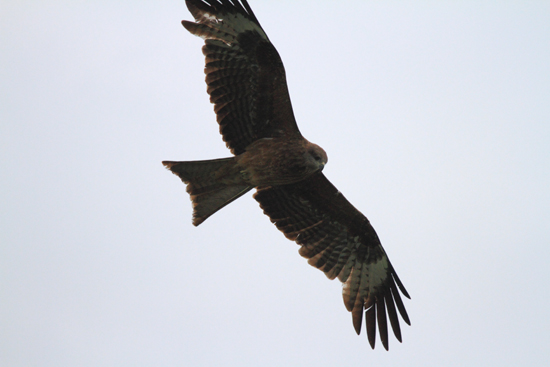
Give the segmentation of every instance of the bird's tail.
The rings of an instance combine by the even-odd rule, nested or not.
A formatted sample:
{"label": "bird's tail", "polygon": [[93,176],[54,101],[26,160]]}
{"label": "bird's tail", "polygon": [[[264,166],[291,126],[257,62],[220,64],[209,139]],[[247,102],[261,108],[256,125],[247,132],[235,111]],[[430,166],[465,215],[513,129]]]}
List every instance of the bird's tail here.
{"label": "bird's tail", "polygon": [[162,161],[163,165],[179,177],[187,186],[187,191],[190,195],[193,205],[193,223],[196,227],[213,214],[225,206],[238,198],[253,188],[244,181],[235,162],[235,157],[230,158],[200,161],[185,161],[181,162],[169,161]]}

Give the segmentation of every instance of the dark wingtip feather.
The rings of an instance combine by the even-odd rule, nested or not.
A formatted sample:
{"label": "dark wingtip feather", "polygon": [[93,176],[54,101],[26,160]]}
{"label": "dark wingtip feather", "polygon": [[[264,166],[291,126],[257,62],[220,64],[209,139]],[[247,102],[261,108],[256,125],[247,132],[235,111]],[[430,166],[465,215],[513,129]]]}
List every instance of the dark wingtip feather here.
{"label": "dark wingtip feather", "polygon": [[362,323],[363,313],[363,308],[362,304],[356,305],[352,311],[352,317],[353,325],[358,336],[359,335],[360,335]]}
{"label": "dark wingtip feather", "polygon": [[408,298],[411,299],[410,295],[409,294],[405,288],[403,284],[397,275],[397,274],[393,268],[393,266],[391,270],[391,271],[393,279],[394,279],[397,285],[403,294],[404,295]]}
{"label": "dark wingtip feather", "polygon": [[376,301],[378,327],[381,341],[385,349],[389,350],[388,332],[387,327],[387,321],[384,302],[384,298],[381,298]]}
{"label": "dark wingtip feather", "polygon": [[395,306],[393,296],[392,298],[391,292],[388,292],[390,293],[385,295],[385,303],[387,308],[388,318],[389,318],[392,329],[396,338],[399,342],[402,342],[401,332],[398,318],[397,313]]}
{"label": "dark wingtip feather", "polygon": [[409,325],[411,325],[410,320],[407,313],[402,300],[400,296],[396,286],[393,284],[391,284],[390,288],[397,307],[404,321]]}
{"label": "dark wingtip feather", "polygon": [[370,346],[373,350],[375,348],[376,334],[376,313],[374,303],[375,302],[367,300],[367,309],[365,312],[365,321],[367,334]]}

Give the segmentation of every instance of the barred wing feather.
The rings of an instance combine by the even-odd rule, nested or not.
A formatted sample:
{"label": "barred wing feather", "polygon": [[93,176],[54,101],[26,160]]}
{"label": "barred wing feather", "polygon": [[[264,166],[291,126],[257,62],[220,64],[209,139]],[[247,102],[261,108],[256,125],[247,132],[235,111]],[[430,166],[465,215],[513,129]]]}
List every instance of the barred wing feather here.
{"label": "barred wing feather", "polygon": [[355,330],[359,335],[364,311],[367,335],[372,349],[375,344],[377,323],[383,346],[388,349],[387,317],[397,339],[401,342],[401,334],[397,311],[406,323],[411,324],[398,290],[408,298],[410,298],[392,266],[382,246],[376,233],[366,217],[350,204],[320,171],[319,172],[302,181],[294,184],[258,188],[254,197],[259,203],[264,212],[284,235],[301,246],[299,254],[309,259],[309,264],[323,271],[329,279],[338,278],[343,284],[343,297],[345,306],[352,314],[352,319]]}
{"label": "barred wing feather", "polygon": [[258,139],[285,136],[301,136],[295,121],[287,86],[285,71],[280,56],[269,40],[246,1],[210,0],[187,0],[186,3],[196,22],[182,21],[183,26],[191,33],[205,39],[203,50],[206,60],[205,70],[207,89],[214,107],[222,136],[227,145],[235,155],[243,153],[247,146]]}

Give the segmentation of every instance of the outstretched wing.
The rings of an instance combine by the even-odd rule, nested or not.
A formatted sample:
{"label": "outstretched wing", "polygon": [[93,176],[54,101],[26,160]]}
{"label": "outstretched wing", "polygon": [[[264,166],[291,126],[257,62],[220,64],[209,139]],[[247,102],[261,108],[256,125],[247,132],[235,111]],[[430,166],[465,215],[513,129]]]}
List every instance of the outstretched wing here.
{"label": "outstretched wing", "polygon": [[329,279],[339,278],[343,283],[343,295],[345,306],[352,314],[353,324],[357,333],[360,333],[364,309],[365,311],[366,330],[371,347],[375,345],[377,323],[382,344],[388,349],[387,315],[396,338],[401,342],[401,333],[396,308],[405,322],[411,325],[398,290],[409,299],[410,297],[399,279],[384,250],[375,231],[366,217],[350,204],[320,171],[319,172],[302,181],[294,184],[259,188],[254,196],[259,203],[264,212],[285,236],[301,246],[299,254],[309,259],[309,264],[323,271]]}
{"label": "outstretched wing", "polygon": [[278,53],[264,32],[246,0],[186,0],[187,7],[194,17],[196,22],[182,21],[183,26],[193,34],[206,39],[202,50],[206,58],[205,73],[208,93],[215,110],[223,139],[234,154],[241,154],[249,144],[260,138],[299,135],[299,131],[295,121],[286,82],[284,67]]}

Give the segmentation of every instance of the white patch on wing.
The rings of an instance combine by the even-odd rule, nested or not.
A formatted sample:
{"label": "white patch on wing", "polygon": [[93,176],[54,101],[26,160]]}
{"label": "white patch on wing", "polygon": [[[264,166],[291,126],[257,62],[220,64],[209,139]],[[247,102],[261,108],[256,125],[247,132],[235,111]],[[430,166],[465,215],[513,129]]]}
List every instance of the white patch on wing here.
{"label": "white patch on wing", "polygon": [[235,14],[233,22],[229,17],[225,22],[227,23],[235,29],[238,33],[242,33],[248,31],[256,31],[263,39],[267,40],[267,36],[263,30],[255,23],[246,18],[241,14]]}
{"label": "white patch on wing", "polygon": [[223,21],[224,20],[212,14],[206,12],[202,14],[203,19],[206,21],[217,23],[221,21]]}
{"label": "white patch on wing", "polygon": [[369,283],[369,287],[371,291],[377,288],[383,284],[386,280],[388,275],[387,273],[388,265],[388,257],[384,254],[381,259],[374,263],[368,264],[367,267]]}
{"label": "white patch on wing", "polygon": [[255,23],[239,13],[235,14],[220,14],[216,15],[211,13],[203,12],[200,19],[196,19],[199,23],[206,24],[211,28],[215,29],[218,32],[211,32],[210,36],[203,37],[207,39],[212,38],[221,40],[229,44],[233,44],[240,33],[243,33],[247,31],[255,31],[258,35],[266,41],[268,38],[264,31]]}

